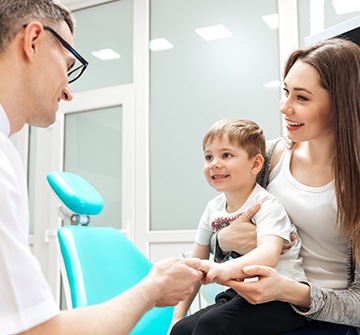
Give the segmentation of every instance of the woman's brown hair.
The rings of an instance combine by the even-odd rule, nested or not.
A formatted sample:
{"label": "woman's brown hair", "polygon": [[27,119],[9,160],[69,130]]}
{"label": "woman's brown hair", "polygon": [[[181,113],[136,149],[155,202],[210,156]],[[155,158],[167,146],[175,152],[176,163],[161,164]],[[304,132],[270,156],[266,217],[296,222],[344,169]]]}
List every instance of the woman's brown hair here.
{"label": "woman's brown hair", "polygon": [[331,100],[334,135],[334,145],[333,170],[337,203],[337,221],[340,225],[342,233],[352,237],[356,258],[360,260],[360,159],[359,155],[360,145],[360,48],[357,44],[344,39],[337,38],[324,41],[304,49],[297,50],[291,54],[285,66],[284,73],[284,78],[298,59],[314,67],[320,75],[321,84],[329,93]]}

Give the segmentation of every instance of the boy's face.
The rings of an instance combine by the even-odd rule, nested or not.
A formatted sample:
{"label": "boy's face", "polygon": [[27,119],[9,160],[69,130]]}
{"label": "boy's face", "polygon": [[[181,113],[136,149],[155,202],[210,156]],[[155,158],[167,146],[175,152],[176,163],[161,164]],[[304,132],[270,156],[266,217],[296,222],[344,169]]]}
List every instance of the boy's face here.
{"label": "boy's face", "polygon": [[241,148],[235,143],[231,143],[228,138],[228,136],[224,136],[221,138],[217,138],[212,142],[208,142],[205,147],[204,153],[205,161],[203,170],[207,181],[216,191],[228,193],[231,192],[236,192],[254,187],[258,170],[254,168],[255,158],[249,158],[247,152]]}

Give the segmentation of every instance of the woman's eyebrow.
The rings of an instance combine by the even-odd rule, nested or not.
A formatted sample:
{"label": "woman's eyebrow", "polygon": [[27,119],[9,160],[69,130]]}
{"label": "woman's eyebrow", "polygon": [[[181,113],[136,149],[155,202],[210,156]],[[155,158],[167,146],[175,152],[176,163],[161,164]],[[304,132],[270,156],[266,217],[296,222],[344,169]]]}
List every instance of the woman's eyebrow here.
{"label": "woman's eyebrow", "polygon": [[298,87],[294,87],[293,90],[296,91],[302,91],[306,92],[311,95],[313,95],[313,93],[307,89],[306,88]]}
{"label": "woman's eyebrow", "polygon": [[[306,92],[311,95],[314,95],[311,91],[305,88],[301,87],[293,87],[293,90],[296,91],[302,91]],[[288,88],[287,84],[285,83],[287,82],[284,82],[284,86],[287,88]]]}

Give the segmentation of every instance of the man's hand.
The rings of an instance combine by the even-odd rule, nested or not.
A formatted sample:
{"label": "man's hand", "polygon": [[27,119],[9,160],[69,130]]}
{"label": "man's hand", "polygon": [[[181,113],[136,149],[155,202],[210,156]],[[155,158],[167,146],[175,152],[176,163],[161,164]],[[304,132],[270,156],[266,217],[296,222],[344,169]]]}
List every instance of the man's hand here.
{"label": "man's hand", "polygon": [[153,290],[155,297],[155,306],[160,307],[177,305],[176,304],[180,301],[184,300],[187,296],[193,292],[195,283],[200,281],[203,277],[203,274],[200,270],[200,260],[195,258],[182,259],[172,258],[168,258],[154,264],[148,276],[144,279],[149,286],[149,290]]}

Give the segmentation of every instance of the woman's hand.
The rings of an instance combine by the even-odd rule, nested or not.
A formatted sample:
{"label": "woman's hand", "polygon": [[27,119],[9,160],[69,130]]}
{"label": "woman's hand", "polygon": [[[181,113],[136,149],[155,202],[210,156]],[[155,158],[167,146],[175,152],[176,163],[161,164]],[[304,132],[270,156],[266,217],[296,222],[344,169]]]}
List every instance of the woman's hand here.
{"label": "woman's hand", "polygon": [[310,297],[310,287],[304,283],[300,283],[286,276],[282,275],[273,268],[265,266],[253,265],[255,266],[248,266],[243,268],[243,272],[249,277],[253,278],[257,277],[258,281],[245,281],[229,280],[224,285],[231,287],[240,295],[250,303],[253,304],[259,304],[274,301],[282,301],[304,308],[309,308],[311,302]]}
{"label": "woman's hand", "polygon": [[276,300],[280,300],[281,292],[282,287],[280,283],[284,277],[273,268],[264,266],[248,266],[243,269],[244,272],[251,277],[259,279],[257,280],[247,281],[243,281],[231,280],[225,283],[228,286],[232,288],[240,295],[246,299],[249,303],[253,304],[257,304],[264,303]]}
{"label": "woman's hand", "polygon": [[219,231],[217,237],[219,246],[224,253],[231,251],[235,251],[242,255],[243,255],[256,248],[256,242],[257,238],[256,233],[256,228],[249,218],[253,217],[257,213],[261,206],[260,204],[256,204],[256,205],[248,209],[247,212],[248,215],[243,215],[237,219],[232,222],[229,226]]}
{"label": "woman's hand", "polygon": [[[259,203],[248,209],[247,212],[248,215],[243,215],[238,218],[232,222],[229,226],[220,230],[217,235],[218,244],[224,254],[230,251],[235,251],[241,255],[246,254],[257,247],[257,240],[256,229],[255,225],[251,222],[250,218],[254,216],[258,212],[261,207]],[[284,244],[282,254],[292,247],[292,243],[296,238],[296,234],[291,234],[290,239],[291,243]]]}

